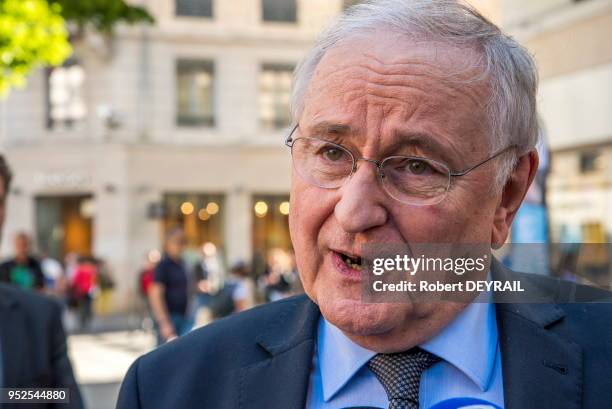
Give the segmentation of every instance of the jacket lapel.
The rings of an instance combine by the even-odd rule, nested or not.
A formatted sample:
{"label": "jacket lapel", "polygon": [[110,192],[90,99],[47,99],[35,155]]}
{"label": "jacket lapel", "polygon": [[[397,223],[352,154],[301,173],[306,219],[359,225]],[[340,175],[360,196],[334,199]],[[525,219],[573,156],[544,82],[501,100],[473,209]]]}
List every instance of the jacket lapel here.
{"label": "jacket lapel", "polygon": [[[539,409],[543,403],[556,409],[577,409],[582,407],[582,351],[580,347],[552,331],[553,326],[563,320],[564,311],[550,299],[550,303],[497,303],[496,310],[501,352],[505,402],[505,409]],[[257,343],[267,353],[267,358],[243,369],[240,375],[238,409],[303,409],[306,404],[312,360],[316,342],[316,330],[320,312],[317,306],[303,295],[289,302],[282,315],[271,319],[268,325],[263,328]],[[495,261],[491,266],[493,278],[497,280],[509,280],[516,279],[511,272]],[[541,291],[537,288],[522,277],[521,283],[528,294]]]}
{"label": "jacket lapel", "polygon": [[[518,409],[541,408],[544,403],[546,407],[560,409],[576,409],[582,407],[582,351],[580,347],[555,333],[552,328],[564,318],[564,312],[551,298],[549,303],[496,303],[497,320],[501,352],[505,405],[506,409]],[[496,262],[492,266],[493,277],[498,280],[507,280],[518,279],[514,274]],[[526,276],[521,275],[521,282],[527,294],[533,297],[534,292],[540,292],[539,298],[545,296],[536,286],[528,281]]]}
{"label": "jacket lapel", "polygon": [[27,357],[24,341],[28,339],[25,329],[26,318],[17,301],[11,295],[9,291],[5,291],[0,287],[0,335],[2,359],[2,366],[3,374],[2,379],[3,387],[17,387],[22,379],[22,371],[25,366]]}
{"label": "jacket lapel", "polygon": [[238,405],[240,409],[300,409],[305,407],[307,397],[311,367],[316,340],[316,330],[320,313],[318,307],[306,297],[302,296],[289,301],[282,315],[271,319],[270,323],[265,327],[257,341],[258,345],[266,352],[268,358],[246,367],[241,371],[239,383],[240,387]]}

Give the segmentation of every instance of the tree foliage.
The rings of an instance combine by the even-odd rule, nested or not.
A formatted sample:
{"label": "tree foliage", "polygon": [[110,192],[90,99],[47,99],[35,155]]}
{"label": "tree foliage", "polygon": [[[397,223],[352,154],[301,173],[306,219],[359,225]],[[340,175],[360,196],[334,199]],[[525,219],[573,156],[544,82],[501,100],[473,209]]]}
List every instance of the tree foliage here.
{"label": "tree foliage", "polygon": [[52,3],[61,6],[61,12],[63,17],[69,22],[75,23],[80,32],[83,32],[86,28],[90,27],[101,33],[111,33],[114,27],[119,23],[135,24],[136,23],[153,23],[154,19],[145,8],[137,6],[132,6],[128,4],[123,0],[48,0]]}
{"label": "tree foliage", "polygon": [[48,3],[44,0],[0,0],[0,96],[5,95],[11,87],[24,85],[28,73],[34,68],[45,65],[59,65],[71,54],[71,47],[68,38],[68,32],[58,6]]}
{"label": "tree foliage", "polygon": [[58,66],[72,53],[66,21],[76,28],[76,38],[90,28],[109,36],[117,24],[154,23],[153,17],[143,8],[129,5],[123,0],[0,0],[0,97],[5,96],[12,87],[24,86],[28,73],[39,66]]}

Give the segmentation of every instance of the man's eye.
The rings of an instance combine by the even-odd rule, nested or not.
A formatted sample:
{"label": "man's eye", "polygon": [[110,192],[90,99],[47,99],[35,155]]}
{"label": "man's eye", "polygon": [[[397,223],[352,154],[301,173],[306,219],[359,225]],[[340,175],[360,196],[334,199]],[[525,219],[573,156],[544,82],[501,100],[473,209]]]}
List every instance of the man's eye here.
{"label": "man's eye", "polygon": [[324,148],[323,152],[323,156],[327,159],[331,161],[338,161],[343,159],[345,155],[345,152],[344,152],[340,149],[333,147],[327,147],[329,148]]}
{"label": "man's eye", "polygon": [[405,166],[405,171],[411,174],[418,175],[422,175],[434,171],[434,170],[426,161],[413,159],[408,161]]}

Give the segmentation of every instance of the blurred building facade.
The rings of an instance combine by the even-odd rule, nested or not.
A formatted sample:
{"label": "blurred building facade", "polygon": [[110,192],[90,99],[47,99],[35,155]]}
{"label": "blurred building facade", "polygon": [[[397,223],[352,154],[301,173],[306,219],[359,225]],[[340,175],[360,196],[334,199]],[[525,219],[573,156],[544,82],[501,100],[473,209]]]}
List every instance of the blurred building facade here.
{"label": "blurred building facade", "polygon": [[[114,310],[127,310],[136,288],[136,274],[147,252],[161,247],[164,231],[175,224],[185,227],[191,249],[216,249],[225,261],[264,259],[268,250],[291,248],[287,226],[290,156],[283,143],[289,121],[288,103],[291,72],[327,21],[356,0],[138,0],[157,18],[154,27],[119,28],[113,41],[91,35],[77,43],[74,56],[62,67],[33,74],[24,90],[13,92],[8,100],[0,103],[0,145],[17,175],[9,199],[2,254],[10,253],[10,238],[18,229],[32,232],[40,249],[59,258],[72,251],[104,258],[112,268],[117,285],[114,295]],[[476,6],[533,51],[540,71],[540,111],[552,159],[546,198],[550,216],[551,241],[607,241],[612,233],[612,127],[612,6],[612,0],[473,0]]]}
{"label": "blurred building facade", "polygon": [[14,91],[7,101],[0,103],[2,148],[16,174],[9,199],[2,254],[11,252],[11,237],[18,230],[28,231],[35,237],[39,249],[60,259],[70,252],[95,255],[107,261],[115,276],[114,310],[126,310],[135,291],[138,270],[147,252],[161,247],[164,231],[171,226],[183,225],[192,249],[216,249],[227,262],[265,257],[265,253],[274,248],[290,249],[287,221],[291,157],[283,144],[289,122],[288,104],[292,69],[312,44],[321,27],[342,9],[345,2],[324,0],[144,0],[140,2],[156,17],[155,25],[147,27],[119,27],[113,40],[90,34],[76,43],[74,56],[61,67],[35,72],[24,90]]}
{"label": "blurred building facade", "polygon": [[530,50],[534,55],[539,69],[540,79],[539,107],[551,158],[547,195],[547,203],[550,215],[551,240],[557,242],[609,242],[612,237],[612,142],[612,24],[612,0],[538,0],[500,0],[501,25]]}

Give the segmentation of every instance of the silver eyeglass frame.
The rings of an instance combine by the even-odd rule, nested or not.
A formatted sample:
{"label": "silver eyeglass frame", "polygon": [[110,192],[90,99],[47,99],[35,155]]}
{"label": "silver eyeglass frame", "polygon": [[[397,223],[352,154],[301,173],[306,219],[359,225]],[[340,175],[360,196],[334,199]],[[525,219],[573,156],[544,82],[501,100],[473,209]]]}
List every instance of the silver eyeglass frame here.
{"label": "silver eyeglass frame", "polygon": [[[377,160],[363,157],[357,157],[347,148],[337,143],[320,138],[305,137],[301,137],[293,139],[293,134],[299,126],[297,123],[291,130],[285,140],[284,144],[291,149],[291,153],[293,158],[293,146],[295,141],[299,139],[315,139],[323,141],[335,146],[349,153],[353,163],[352,170],[345,178],[350,178],[357,169],[357,161],[364,161],[374,164],[378,171],[378,176],[382,181],[385,177],[383,167],[384,163],[389,159],[402,158],[419,160],[423,160],[427,162],[432,162],[444,168],[448,171],[449,182],[444,194],[440,195],[440,200],[434,203],[422,204],[408,203],[396,198],[389,192],[387,188],[383,189],[394,199],[404,204],[420,206],[431,205],[436,204],[442,201],[450,189],[451,177],[460,177],[467,174],[497,157],[519,146],[513,144],[499,150],[487,158],[461,171],[452,172],[448,165],[432,159],[422,157],[399,155],[392,155],[381,160]],[[326,189],[336,189],[342,186],[333,187],[317,186]]]}

